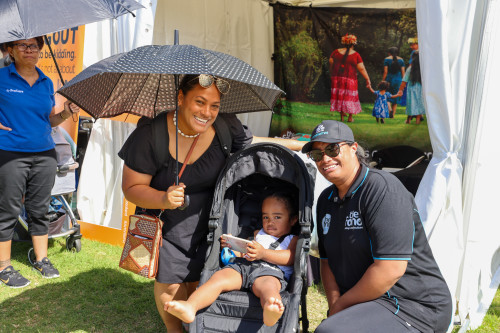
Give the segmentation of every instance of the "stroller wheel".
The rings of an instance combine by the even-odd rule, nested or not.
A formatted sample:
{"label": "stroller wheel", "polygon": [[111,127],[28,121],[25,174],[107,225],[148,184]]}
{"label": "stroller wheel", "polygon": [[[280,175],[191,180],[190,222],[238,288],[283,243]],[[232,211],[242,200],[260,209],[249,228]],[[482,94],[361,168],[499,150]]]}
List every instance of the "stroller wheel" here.
{"label": "stroller wheel", "polygon": [[36,257],[34,252],[34,248],[30,248],[28,252],[28,259],[31,265],[35,265],[34,264],[36,261]]}
{"label": "stroller wheel", "polygon": [[81,250],[81,239],[76,239],[70,236],[66,239],[66,247],[68,251],[73,252],[80,252]]}

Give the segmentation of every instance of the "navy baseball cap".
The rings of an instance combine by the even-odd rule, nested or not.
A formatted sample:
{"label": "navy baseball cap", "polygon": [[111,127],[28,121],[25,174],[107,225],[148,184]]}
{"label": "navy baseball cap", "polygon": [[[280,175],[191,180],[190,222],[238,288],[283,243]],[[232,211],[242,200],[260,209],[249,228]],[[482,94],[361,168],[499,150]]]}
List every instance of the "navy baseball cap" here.
{"label": "navy baseball cap", "polygon": [[314,142],[336,143],[341,142],[348,142],[352,143],[355,142],[353,133],[349,126],[341,122],[333,120],[324,120],[314,129],[311,135],[311,141],[304,145],[302,149],[302,153],[306,153],[312,150],[312,146]]}

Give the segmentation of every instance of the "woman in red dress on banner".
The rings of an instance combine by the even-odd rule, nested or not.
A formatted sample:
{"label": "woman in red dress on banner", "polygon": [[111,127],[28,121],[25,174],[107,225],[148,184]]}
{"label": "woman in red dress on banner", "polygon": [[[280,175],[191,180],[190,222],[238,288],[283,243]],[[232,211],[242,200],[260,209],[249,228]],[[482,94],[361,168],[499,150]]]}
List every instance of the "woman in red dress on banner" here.
{"label": "woman in red dress on banner", "polygon": [[336,111],[341,113],[341,122],[348,113],[348,123],[353,121],[353,114],[357,114],[361,112],[361,106],[359,101],[358,90],[357,72],[358,70],[365,79],[367,88],[371,85],[369,77],[361,57],[359,53],[354,50],[354,47],[357,43],[357,37],[351,34],[347,34],[341,38],[341,42],[344,47],[333,51],[329,59],[329,65],[331,77],[331,106],[330,111]]}

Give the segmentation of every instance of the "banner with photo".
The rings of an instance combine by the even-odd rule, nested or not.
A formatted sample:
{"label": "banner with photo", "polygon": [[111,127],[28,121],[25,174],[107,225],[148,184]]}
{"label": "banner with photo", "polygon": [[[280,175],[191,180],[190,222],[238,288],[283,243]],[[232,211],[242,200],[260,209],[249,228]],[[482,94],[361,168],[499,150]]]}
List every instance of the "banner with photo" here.
{"label": "banner with photo", "polygon": [[[370,153],[391,147],[403,146],[400,154],[404,154],[404,149],[432,153],[425,115],[406,115],[405,96],[394,98],[391,104],[387,103],[388,110],[396,109],[394,117],[390,117],[391,112],[381,115],[374,111],[375,102],[383,104],[387,95],[379,97],[366,86],[366,80],[360,71],[359,63],[362,62],[371,82],[371,88],[375,91],[383,92],[384,85],[379,83],[384,79],[396,87],[394,94],[398,93],[402,77],[401,67],[404,62],[403,70],[407,71],[412,51],[418,49],[415,9],[382,9],[295,7],[274,4],[275,74],[275,82],[287,94],[277,102],[273,115],[270,132],[271,136],[307,138],[317,124],[326,119],[342,120],[339,105],[347,102],[337,95],[346,87],[331,87],[336,79],[335,65],[330,69],[330,57],[345,65],[346,74],[350,69],[349,96],[355,99],[354,95],[358,95],[361,107],[361,113],[345,114],[343,121],[351,127],[358,142]],[[359,55],[350,60],[352,50],[344,64],[342,53],[346,49],[341,39],[347,35],[354,35],[358,42],[352,47]],[[399,66],[394,70],[392,63],[393,56],[389,54],[389,48],[396,48]],[[334,54],[335,49],[340,51],[340,59],[338,54]],[[335,102],[331,105],[332,94]],[[385,92],[392,91],[389,86]],[[413,107],[407,110],[417,110]]]}

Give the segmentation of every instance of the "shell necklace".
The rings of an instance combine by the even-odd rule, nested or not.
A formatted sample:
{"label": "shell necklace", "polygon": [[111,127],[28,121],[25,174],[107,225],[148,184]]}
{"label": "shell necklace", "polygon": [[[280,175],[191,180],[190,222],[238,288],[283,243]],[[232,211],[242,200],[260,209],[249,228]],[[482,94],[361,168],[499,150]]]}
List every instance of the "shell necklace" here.
{"label": "shell necklace", "polygon": [[173,120],[174,126],[176,126],[177,128],[177,130],[180,135],[187,138],[195,138],[199,136],[201,134],[199,133],[192,135],[188,135],[182,132],[179,127],[177,127],[176,118],[176,114],[174,111]]}

